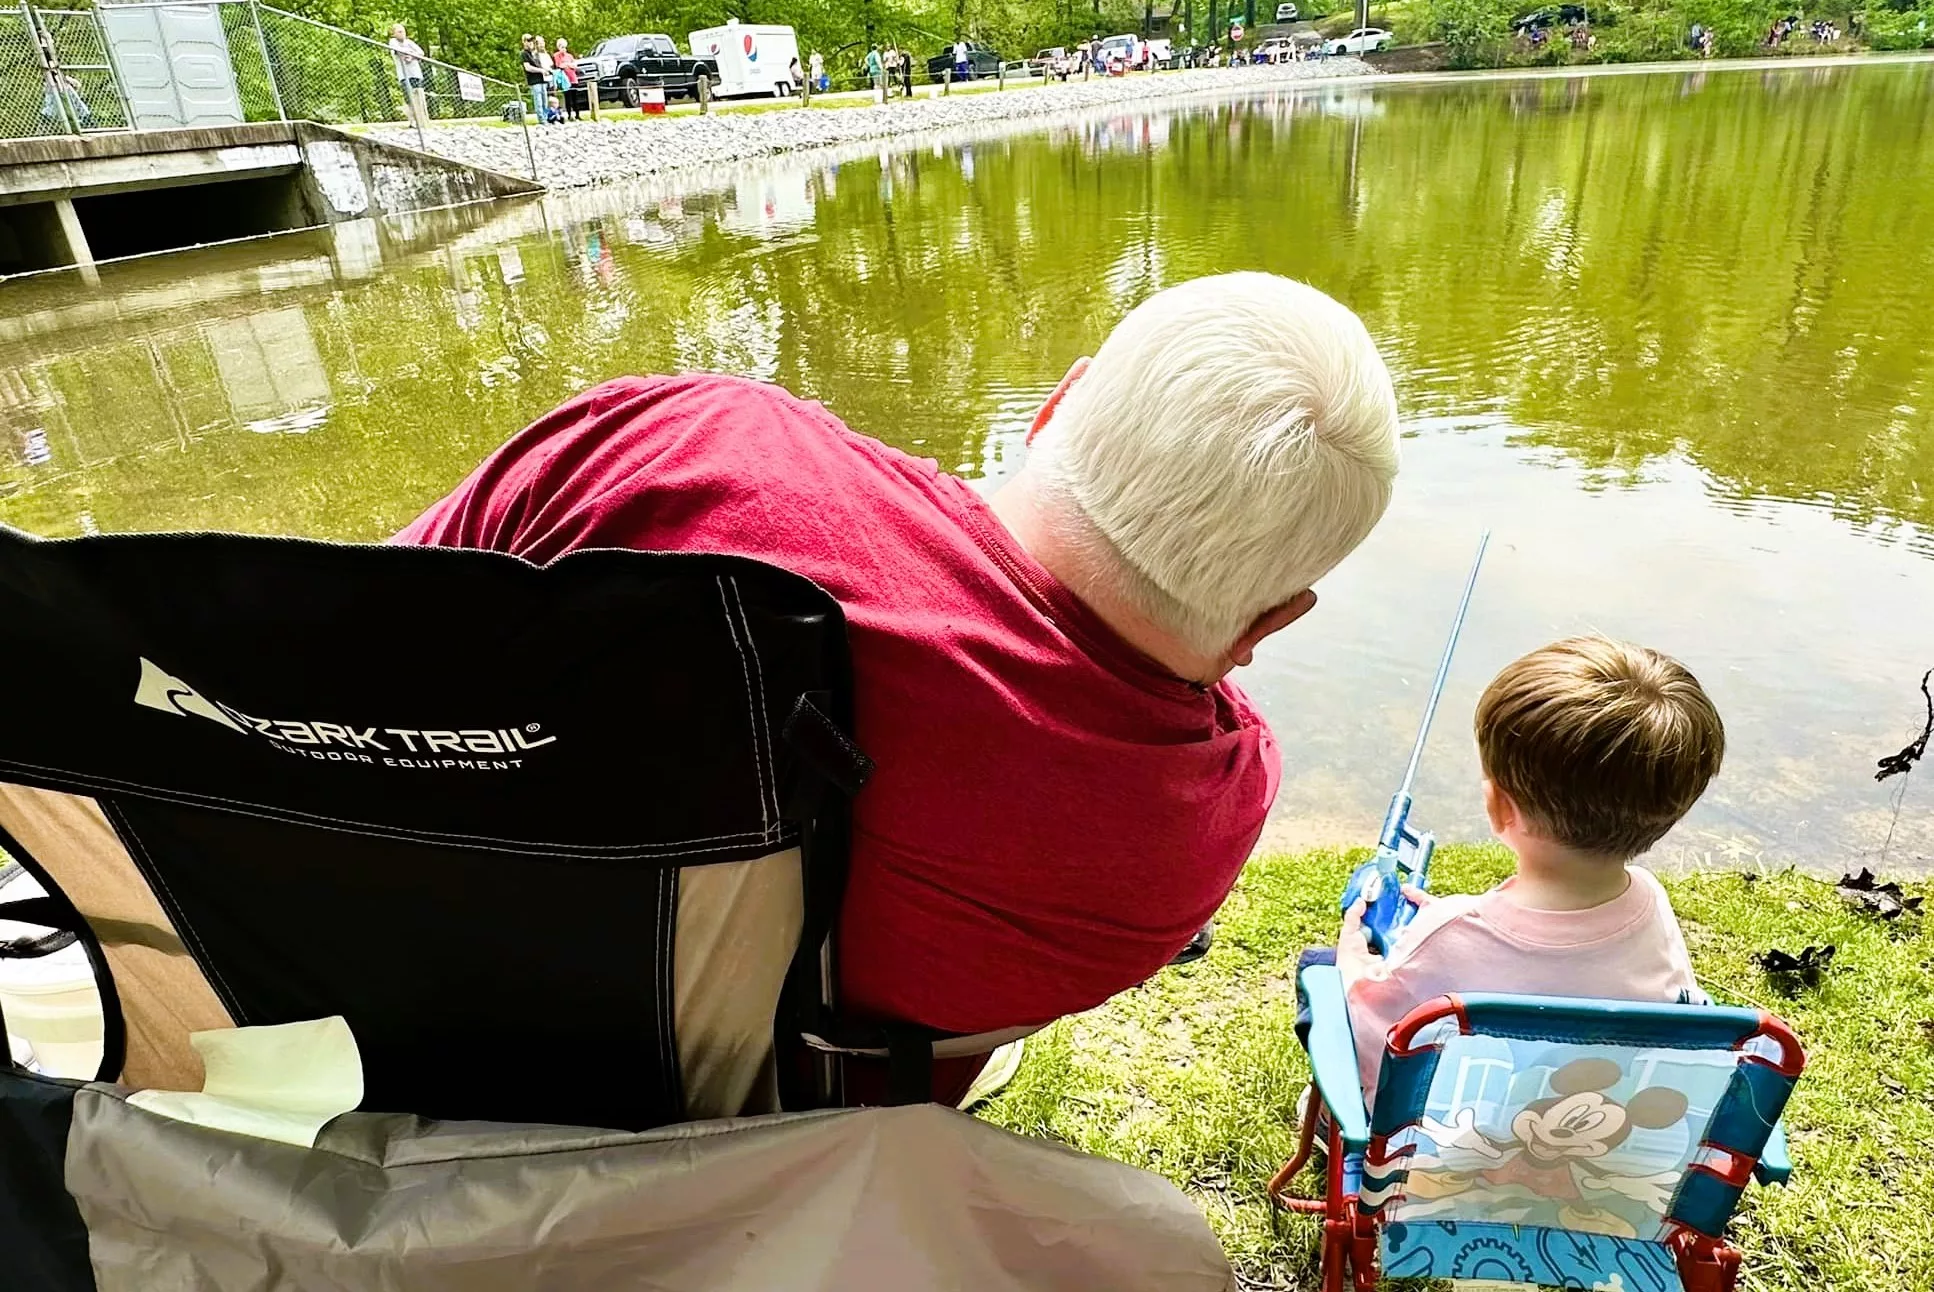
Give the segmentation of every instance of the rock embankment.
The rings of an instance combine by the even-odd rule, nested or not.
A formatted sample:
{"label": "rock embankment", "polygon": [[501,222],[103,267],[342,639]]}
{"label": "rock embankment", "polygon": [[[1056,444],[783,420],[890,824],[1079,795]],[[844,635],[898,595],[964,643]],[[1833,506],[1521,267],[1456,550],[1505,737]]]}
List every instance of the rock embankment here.
{"label": "rock embankment", "polygon": [[[1264,67],[1210,69],[1073,82],[1001,92],[966,92],[854,107],[643,118],[635,111],[613,108],[602,119],[531,129],[539,179],[550,187],[566,187],[744,160],[780,153],[939,129],[1242,88],[1265,88],[1304,81],[1368,75],[1371,69],[1353,57]],[[531,173],[523,130],[497,125],[453,125],[432,127],[426,140],[431,151],[460,162],[515,175]],[[376,139],[406,147],[417,147],[415,131],[401,124],[369,130]]]}

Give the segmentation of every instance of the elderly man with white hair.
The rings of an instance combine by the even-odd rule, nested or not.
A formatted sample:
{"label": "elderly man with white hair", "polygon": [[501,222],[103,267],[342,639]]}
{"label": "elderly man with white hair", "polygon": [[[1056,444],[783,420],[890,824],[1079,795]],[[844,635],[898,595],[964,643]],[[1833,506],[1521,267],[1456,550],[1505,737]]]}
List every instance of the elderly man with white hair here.
{"label": "elderly man with white hair", "polygon": [[[1028,1027],[1092,1006],[1150,976],[1183,948],[1223,901],[1260,832],[1280,778],[1280,755],[1266,723],[1225,675],[1316,605],[1313,585],[1361,542],[1386,510],[1397,469],[1396,408],[1389,373],[1357,316],[1314,288],[1267,274],[1243,273],[1194,280],[1158,293],[1126,316],[1092,358],[1076,362],[1037,413],[1025,464],[988,502],[937,466],[850,431],[826,410],[769,385],[711,375],[621,379],[588,391],[515,437],[398,541],[498,549],[544,563],[580,546],[723,552],[767,561],[813,579],[842,602],[852,636],[857,737],[879,770],[855,803],[851,869],[840,925],[841,1003],[856,1015],[965,1034]],[[719,924],[798,926],[796,865],[723,865],[681,890],[676,971],[681,1064],[695,1113],[735,1113],[756,1105],[784,955],[759,957]],[[730,980],[737,1012],[703,1004],[691,945],[712,957],[706,976]],[[980,1059],[936,1065],[935,1096],[956,1096],[980,1065]]]}

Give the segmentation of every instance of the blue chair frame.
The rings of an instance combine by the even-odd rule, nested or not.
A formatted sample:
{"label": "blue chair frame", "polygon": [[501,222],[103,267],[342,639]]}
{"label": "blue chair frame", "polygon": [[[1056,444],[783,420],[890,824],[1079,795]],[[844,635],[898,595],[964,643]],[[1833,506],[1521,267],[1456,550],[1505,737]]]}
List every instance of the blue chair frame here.
{"label": "blue chair frame", "polygon": [[[1297,1153],[1269,1183],[1268,1194],[1283,1209],[1323,1216],[1322,1283],[1323,1292],[1375,1292],[1385,1222],[1380,1201],[1407,1180],[1409,1147],[1393,1147],[1391,1140],[1421,1118],[1449,1026],[1457,1035],[1742,1051],[1730,1083],[1707,1125],[1701,1158],[1690,1165],[1667,1216],[1671,1235],[1661,1243],[1635,1243],[1588,1235],[1576,1235],[1576,1250],[1618,1243],[1628,1258],[1640,1247],[1688,1292],[1730,1292],[1736,1283],[1740,1252],[1724,1239],[1724,1230],[1750,1178],[1767,1185],[1784,1183],[1792,1171],[1779,1116],[1806,1060],[1792,1029],[1766,1011],[1711,1005],[1666,1004],[1481,993],[1442,996],[1421,1004],[1390,1030],[1386,1043],[1374,1109],[1365,1107],[1342,977],[1333,965],[1310,965],[1299,972],[1298,991],[1311,1019],[1307,1043],[1314,1091],[1305,1108]],[[1311,1156],[1320,1123],[1326,1139],[1327,1173],[1322,1199],[1290,1198],[1285,1188]],[[1503,1242],[1523,1239],[1516,1226],[1499,1226]],[[1420,1039],[1434,1028],[1439,1039]]]}

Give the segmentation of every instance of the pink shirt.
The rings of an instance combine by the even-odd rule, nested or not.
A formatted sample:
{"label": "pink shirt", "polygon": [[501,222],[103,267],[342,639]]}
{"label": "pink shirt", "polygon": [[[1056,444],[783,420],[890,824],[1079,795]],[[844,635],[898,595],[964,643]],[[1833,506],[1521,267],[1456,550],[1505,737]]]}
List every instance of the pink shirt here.
{"label": "pink shirt", "polygon": [[855,677],[855,735],[879,769],[854,804],[855,828],[840,939],[844,1002],[854,1010],[966,1033],[1043,1022],[1090,1007],[1154,974],[1221,905],[1259,833],[1279,779],[1278,749],[1265,724],[1236,686],[1192,687],[1134,650],[1016,543],[972,489],[923,460],[851,431],[823,407],[744,379],[695,374],[617,380],[587,391],[516,436],[398,537],[398,542],[498,549],[543,564],[579,547],[718,552],[758,558],[812,579],[839,600],[848,619]]}
{"label": "pink shirt", "polygon": [[1631,882],[1621,897],[1579,912],[1534,910],[1516,904],[1510,897],[1515,877],[1482,894],[1443,896],[1423,907],[1405,928],[1388,958],[1361,960],[1345,951],[1338,953],[1366,1098],[1373,1098],[1387,1034],[1414,1006],[1446,993],[1478,991],[1671,1002],[1696,985],[1685,944],[1664,889],[1648,870],[1628,865]]}

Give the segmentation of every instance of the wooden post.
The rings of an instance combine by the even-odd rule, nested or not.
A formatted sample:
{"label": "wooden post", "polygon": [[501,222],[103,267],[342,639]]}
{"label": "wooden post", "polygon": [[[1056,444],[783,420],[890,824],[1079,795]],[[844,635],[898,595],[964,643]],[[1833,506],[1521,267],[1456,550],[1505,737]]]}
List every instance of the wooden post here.
{"label": "wooden post", "polygon": [[997,64],[997,91],[1004,91],[1005,85],[1005,61],[1002,61]]}
{"label": "wooden post", "polygon": [[710,78],[702,72],[697,76],[699,107],[701,114],[709,114],[711,107],[711,89]]}
{"label": "wooden post", "polygon": [[943,72],[942,95],[949,95],[953,74],[953,70],[950,64]]}

